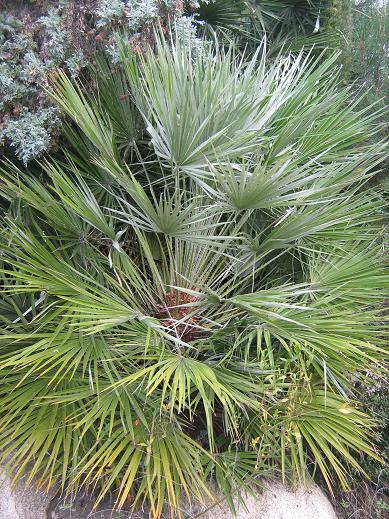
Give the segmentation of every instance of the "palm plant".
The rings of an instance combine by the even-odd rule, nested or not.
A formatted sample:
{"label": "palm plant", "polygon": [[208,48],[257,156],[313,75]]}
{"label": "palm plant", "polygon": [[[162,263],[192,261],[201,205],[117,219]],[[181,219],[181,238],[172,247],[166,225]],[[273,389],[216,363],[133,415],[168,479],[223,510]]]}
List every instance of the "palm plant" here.
{"label": "palm plant", "polygon": [[[247,50],[248,47],[257,46],[265,34],[270,44],[269,51],[275,54],[281,51],[293,50],[311,47],[318,49],[339,48],[339,31],[327,27],[327,13],[332,5],[330,1],[304,0],[200,0],[197,4],[194,13],[195,18],[200,22],[199,29],[207,34],[216,32],[219,36],[228,40],[232,38]],[[186,9],[187,15],[193,13],[192,2],[186,2]]]}
{"label": "palm plant", "polygon": [[81,486],[97,490],[96,505],[111,491],[119,508],[149,503],[150,516],[160,517],[167,502],[173,515],[180,512],[183,499],[212,497],[206,479],[213,478],[234,508],[231,493],[255,486],[259,476],[271,471],[292,482],[304,482],[317,466],[330,487],[335,474],[346,488],[349,467],[358,468],[358,452],[378,458],[370,437],[371,420],[357,408],[355,383],[383,370],[385,326],[379,307],[388,282],[381,255],[384,203],[379,193],[364,186],[386,153],[386,144],[365,145],[366,134],[376,133],[375,114],[348,102],[348,91],[340,89],[333,69],[336,56],[322,63],[307,56],[286,57],[268,66],[264,47],[250,60],[235,55],[234,50],[206,49],[195,57],[191,51],[158,39],[156,52],[136,57],[123,41],[119,41],[123,69],[96,64],[96,94],[86,94],[81,86],[59,73],[51,94],[72,122],[66,128],[69,144],[64,159],[42,162],[40,178],[5,164],[2,170],[1,195],[9,203],[2,216],[1,244],[3,313],[0,340],[0,458],[19,479],[25,472],[43,488],[56,486],[71,493]]}

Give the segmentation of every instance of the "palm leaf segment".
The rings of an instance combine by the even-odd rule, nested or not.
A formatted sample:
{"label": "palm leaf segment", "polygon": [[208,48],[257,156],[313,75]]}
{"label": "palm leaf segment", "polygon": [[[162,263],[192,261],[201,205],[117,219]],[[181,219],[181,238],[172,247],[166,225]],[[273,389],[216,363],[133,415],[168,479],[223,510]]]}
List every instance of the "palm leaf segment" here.
{"label": "palm leaf segment", "polygon": [[327,11],[331,8],[332,2],[312,0],[200,0],[193,11],[193,2],[185,2],[187,15],[193,16],[198,25],[199,32],[212,36],[216,33],[221,40],[227,41],[232,39],[238,44],[245,48],[256,46],[265,35],[270,44],[269,53],[276,54],[287,49],[295,51],[310,48],[318,49],[339,48],[340,35],[328,26],[327,21],[328,16]]}
{"label": "palm leaf segment", "polygon": [[374,117],[347,102],[347,92],[338,89],[331,59],[320,64],[300,55],[267,65],[263,48],[249,62],[230,51],[206,51],[195,59],[186,49],[159,41],[156,53],[138,59],[121,43],[124,72],[113,70],[97,76],[99,95],[91,97],[61,74],[52,92],[62,110],[77,124],[67,128],[69,143],[65,161],[42,163],[42,180],[5,165],[0,190],[10,207],[4,212],[1,236],[3,290],[0,370],[1,425],[0,432],[1,461],[11,460],[16,478],[27,472],[44,488],[57,484],[70,491],[81,485],[98,490],[97,503],[113,490],[120,508],[148,502],[152,516],[159,517],[166,502],[177,511],[183,496],[201,498],[209,494],[204,480],[213,474],[222,491],[251,486],[265,470],[281,471],[283,477],[303,481],[312,462],[318,466],[330,486],[334,473],[346,487],[348,469],[358,468],[357,451],[377,457],[369,437],[370,420],[354,406],[353,382],[364,379],[366,372],[379,372],[384,355],[383,326],[379,308],[388,281],[380,257],[383,202],[378,192],[360,188],[386,153],[384,144],[365,145],[365,134],[374,132]]}

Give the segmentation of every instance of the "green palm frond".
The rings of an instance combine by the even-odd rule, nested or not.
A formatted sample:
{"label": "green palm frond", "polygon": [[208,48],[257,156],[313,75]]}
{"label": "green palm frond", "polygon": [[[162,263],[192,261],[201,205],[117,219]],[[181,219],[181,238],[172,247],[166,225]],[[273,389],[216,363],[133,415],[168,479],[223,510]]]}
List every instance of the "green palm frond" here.
{"label": "green palm frond", "polygon": [[[249,20],[246,3],[242,0],[215,0],[211,2],[203,1],[199,1],[195,14],[196,19],[215,30],[228,30],[249,35],[248,28]],[[188,8],[188,14],[190,14],[190,10]]]}
{"label": "green palm frond", "polygon": [[[297,411],[291,422],[293,426],[288,430],[286,441],[290,442],[290,448],[294,454],[292,455],[293,463],[301,463],[300,472],[304,471],[303,455],[301,455],[303,438],[307,443],[313,452],[317,463],[330,488],[332,476],[328,466],[329,465],[344,487],[348,489],[347,476],[349,466],[361,471],[360,465],[351,452],[363,451],[375,459],[379,458],[367,434],[367,428],[369,424],[367,416],[354,407],[353,403],[345,403],[343,399],[335,395],[328,395],[322,389],[315,392],[307,402],[302,402],[301,408]],[[284,444],[283,449],[286,454],[288,445]],[[340,457],[344,462],[340,461]]]}
{"label": "green palm frond", "polygon": [[321,13],[326,8],[326,3],[312,0],[229,0],[225,1],[219,0],[201,0],[194,14],[199,21],[217,31],[228,30],[232,35],[239,37],[243,42],[259,40],[267,32],[269,39],[277,41],[281,34],[283,39],[302,37],[314,33],[317,20]]}
{"label": "green palm frond", "polygon": [[263,45],[250,57],[220,47],[195,55],[179,43],[168,44],[158,35],[155,52],[136,57],[123,37],[118,42],[123,64],[113,67],[99,61],[91,72],[96,76],[96,92],[90,94],[60,73],[51,90],[66,119],[68,144],[61,160],[47,159],[36,176],[4,163],[1,170],[0,195],[4,201],[0,235],[1,308],[0,359],[0,463],[7,463],[17,480],[26,473],[45,489],[57,484],[66,494],[82,487],[97,494],[96,503],[113,493],[118,509],[147,505],[151,517],[159,518],[168,509],[179,517],[181,505],[189,499],[211,498],[208,482],[212,478],[234,510],[234,496],[260,483],[260,476],[282,474],[285,480],[305,482],[318,467],[330,487],[337,480],[346,488],[349,469],[358,469],[358,453],[378,457],[371,443],[371,420],[357,409],[355,381],[367,383],[370,374],[382,375],[386,356],[387,323],[380,304],[387,297],[388,275],[384,253],[384,220],[387,207],[384,196],[367,182],[388,154],[385,142],[368,145],[366,138],[376,134],[379,111],[365,109],[342,88],[333,69],[337,57],[287,56],[268,62]]}

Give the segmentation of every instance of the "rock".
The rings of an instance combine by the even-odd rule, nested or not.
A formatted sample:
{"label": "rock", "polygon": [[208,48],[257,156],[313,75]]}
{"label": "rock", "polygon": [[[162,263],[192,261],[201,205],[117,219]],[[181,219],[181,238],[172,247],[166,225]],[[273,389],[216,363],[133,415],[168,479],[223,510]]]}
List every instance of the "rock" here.
{"label": "rock", "polygon": [[24,488],[20,483],[13,489],[10,478],[4,472],[0,472],[0,519],[47,519],[46,510],[50,502],[51,498],[40,492],[36,491],[33,487],[29,488]]}
{"label": "rock", "polygon": [[[202,506],[195,504],[182,507],[183,516],[187,519],[196,517],[200,519],[336,519],[336,515],[330,502],[323,492],[315,485],[293,491],[280,483],[272,483],[264,482],[264,491],[255,495],[247,495],[245,499],[246,510],[241,504],[237,504],[237,514],[235,518],[222,499],[219,504]],[[97,510],[93,512],[93,499],[80,493],[73,499],[54,498],[37,491],[33,487],[25,488],[20,484],[13,489],[9,477],[4,473],[0,473],[0,519],[129,519],[150,519],[150,515],[145,511],[131,514],[112,511],[112,503],[107,502],[102,504]]]}
{"label": "rock", "polygon": [[[299,487],[295,492],[280,483],[264,483],[264,491],[260,494],[254,496],[250,495],[246,496],[245,503],[247,510],[241,505],[237,505],[237,513],[235,519],[337,519],[337,517],[329,500],[318,486],[312,485],[306,488]],[[220,504],[207,509],[197,515],[202,519],[234,519],[234,517],[225,504]]]}
{"label": "rock", "polygon": [[77,495],[74,499],[64,499],[45,494],[36,490],[32,485],[26,488],[21,483],[13,487],[10,478],[6,472],[0,472],[0,519],[128,519],[129,515],[121,512],[113,512],[112,507],[109,503],[105,503],[96,511],[92,511],[93,507],[93,499],[81,493]]}

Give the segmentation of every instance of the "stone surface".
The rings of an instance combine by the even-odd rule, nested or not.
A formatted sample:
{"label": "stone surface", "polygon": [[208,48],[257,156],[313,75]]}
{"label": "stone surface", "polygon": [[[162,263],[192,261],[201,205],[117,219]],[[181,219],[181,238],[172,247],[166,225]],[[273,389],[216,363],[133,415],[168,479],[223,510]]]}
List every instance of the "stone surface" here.
{"label": "stone surface", "polygon": [[16,488],[12,488],[10,478],[4,473],[0,473],[0,519],[47,519],[46,511],[51,498],[32,488],[24,488],[20,483]]}
{"label": "stone surface", "polygon": [[[31,488],[25,489],[21,484],[12,490],[10,479],[4,474],[0,474],[0,519],[143,519],[150,518],[148,513],[139,511],[132,514],[121,512],[114,512],[109,503],[102,503],[98,511],[93,511],[93,498],[79,494],[71,502],[53,498]],[[237,505],[237,514],[236,519],[336,519],[336,515],[331,504],[326,496],[318,487],[313,485],[307,488],[299,488],[295,492],[279,483],[264,483],[264,491],[254,496],[248,495],[245,499],[246,510],[242,505]],[[182,511],[184,519],[235,519],[224,502],[223,500],[219,504],[203,506],[195,505],[184,507]]]}
{"label": "stone surface", "polygon": [[[279,483],[272,483],[268,484],[264,483],[264,491],[260,494],[254,496],[250,495],[246,497],[245,502],[246,509],[241,505],[237,505],[237,514],[236,519],[336,519],[336,515],[330,502],[320,488],[314,485],[304,488],[299,488],[295,492]],[[226,506],[222,504],[213,507],[196,516],[202,519],[233,519],[233,516]]]}

